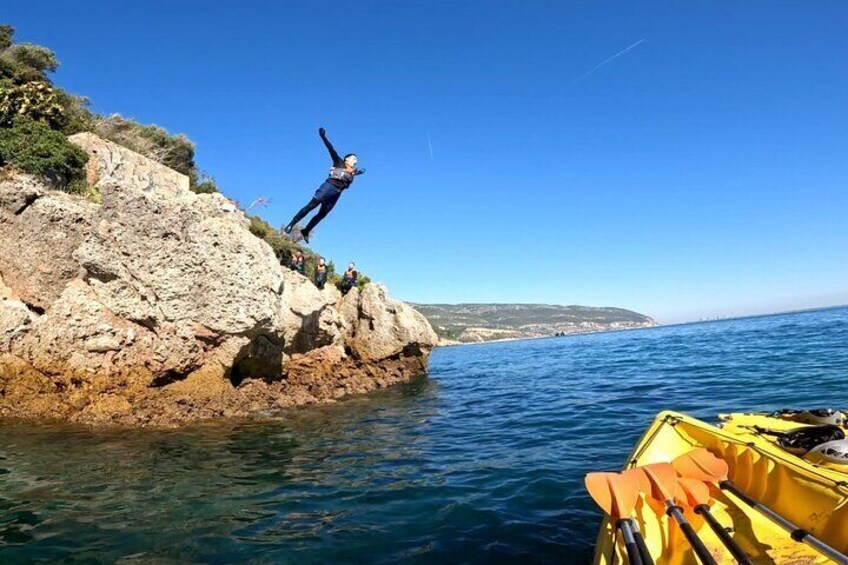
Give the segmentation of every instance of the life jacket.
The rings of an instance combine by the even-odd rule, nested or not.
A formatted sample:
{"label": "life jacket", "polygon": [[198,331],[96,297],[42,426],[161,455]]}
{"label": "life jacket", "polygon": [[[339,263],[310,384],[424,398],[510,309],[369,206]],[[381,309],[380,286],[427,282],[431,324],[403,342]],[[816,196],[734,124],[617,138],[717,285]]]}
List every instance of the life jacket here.
{"label": "life jacket", "polygon": [[332,180],[340,181],[347,186],[353,182],[354,178],[354,173],[348,171],[343,167],[331,167],[328,178]]}

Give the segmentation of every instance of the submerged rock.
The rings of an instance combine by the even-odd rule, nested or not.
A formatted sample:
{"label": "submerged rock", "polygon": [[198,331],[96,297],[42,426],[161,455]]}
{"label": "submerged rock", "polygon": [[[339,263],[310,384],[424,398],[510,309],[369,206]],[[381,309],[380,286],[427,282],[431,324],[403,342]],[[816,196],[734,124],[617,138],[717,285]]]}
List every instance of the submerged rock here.
{"label": "submerged rock", "polygon": [[385,287],[371,284],[344,297],[334,288],[319,290],[303,276],[280,267],[270,247],[248,231],[246,218],[224,196],[193,194],[178,173],[130,151],[87,133],[81,143],[90,154],[89,179],[101,189],[102,207],[48,188],[32,177],[21,175],[0,182],[0,416],[59,418],[94,424],[166,425],[221,416],[243,416],[284,406],[331,401],[346,395],[365,392],[408,379],[425,370],[428,353],[438,340],[428,322],[410,306],[387,297]]}

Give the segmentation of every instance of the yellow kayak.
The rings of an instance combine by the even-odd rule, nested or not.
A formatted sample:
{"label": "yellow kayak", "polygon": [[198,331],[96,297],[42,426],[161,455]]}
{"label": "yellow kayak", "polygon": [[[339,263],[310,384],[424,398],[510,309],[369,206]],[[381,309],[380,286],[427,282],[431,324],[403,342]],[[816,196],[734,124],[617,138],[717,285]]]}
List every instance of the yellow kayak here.
{"label": "yellow kayak", "polygon": [[[647,430],[628,459],[625,469],[657,463],[668,463],[701,447],[727,463],[729,479],[737,489],[840,553],[848,553],[848,464],[843,467],[831,457],[808,460],[786,448],[787,432],[810,426],[809,432],[824,433],[845,425],[842,420],[830,428],[802,423],[777,414],[724,414],[718,427],[679,413],[662,411]],[[766,514],[748,504],[732,492],[712,486],[710,490],[710,513],[727,531],[753,563],[774,564],[799,564],[833,563],[832,559],[811,545],[795,541],[787,530]],[[635,505],[632,516],[652,558],[658,565],[696,564],[700,562],[675,521],[666,515],[664,505],[641,493]],[[616,529],[609,519],[604,518],[596,544],[594,563],[599,565],[628,563],[621,529]],[[684,506],[684,514],[717,563],[737,563],[701,515]]]}

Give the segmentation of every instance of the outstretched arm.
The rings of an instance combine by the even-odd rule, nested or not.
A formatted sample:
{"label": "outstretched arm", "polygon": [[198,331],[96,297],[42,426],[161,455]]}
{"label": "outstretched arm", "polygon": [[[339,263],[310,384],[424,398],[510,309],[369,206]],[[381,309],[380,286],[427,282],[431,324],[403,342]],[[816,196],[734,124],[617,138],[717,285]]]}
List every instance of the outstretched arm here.
{"label": "outstretched arm", "polygon": [[334,166],[338,166],[342,161],[342,160],[326,136],[326,131],[323,127],[319,129],[319,135],[327,148],[329,152],[334,165]]}

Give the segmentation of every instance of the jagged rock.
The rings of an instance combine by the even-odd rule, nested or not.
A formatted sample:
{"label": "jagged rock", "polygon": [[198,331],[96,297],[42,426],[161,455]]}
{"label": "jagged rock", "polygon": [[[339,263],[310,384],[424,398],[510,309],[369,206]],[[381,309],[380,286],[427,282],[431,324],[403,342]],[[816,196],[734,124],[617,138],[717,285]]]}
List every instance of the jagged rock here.
{"label": "jagged rock", "polygon": [[[239,375],[233,375],[233,369],[236,364],[245,357],[245,353],[249,351],[251,346],[251,340],[240,335],[227,340],[217,348],[206,360],[202,367],[192,372],[183,380],[176,381],[168,387],[168,392],[175,395],[193,398],[221,398],[231,394],[233,390],[233,383],[239,381]],[[282,367],[278,364],[277,372],[282,373]]]}
{"label": "jagged rock", "polygon": [[348,338],[352,338],[355,334],[359,319],[359,312],[360,292],[359,288],[354,287],[345,295],[339,305],[339,309],[342,321],[344,333]]}
{"label": "jagged rock", "polygon": [[282,336],[285,343],[285,354],[303,353],[317,348],[341,343],[342,335],[342,324],[340,316],[335,306],[341,294],[334,288],[317,289],[307,278],[293,271],[284,270],[284,287],[280,304],[281,308]]}
{"label": "jagged rock", "polygon": [[89,232],[92,220],[97,211],[96,205],[57,191],[49,191],[33,177],[22,175],[19,179],[0,180],[0,276],[17,297],[30,305],[43,309],[59,296],[67,283],[81,274],[80,265],[73,259],[72,254]]}
{"label": "jagged rock", "polygon": [[15,300],[0,299],[0,353],[8,353],[11,349],[12,342],[30,329],[34,316],[23,302]]}
{"label": "jagged rock", "polygon": [[0,275],[0,300],[6,300],[4,299],[14,298],[14,294],[11,288],[5,285],[4,281]]}
{"label": "jagged rock", "polygon": [[22,175],[0,182],[0,416],[61,418],[93,424],[167,425],[222,416],[241,416],[292,405],[329,401],[407,380],[425,369],[427,356],[436,339],[427,321],[403,303],[388,298],[384,287],[369,285],[343,296],[331,285],[320,291],[307,278],[281,267],[269,246],[249,232],[247,218],[224,196],[192,194],[177,174],[123,148],[91,136],[73,136],[90,151],[103,206],[48,189],[34,178]]}
{"label": "jagged rock", "polygon": [[86,150],[89,155],[89,160],[86,166],[86,175],[88,183],[99,188],[104,193],[104,187],[117,185],[130,186],[147,193],[157,193],[166,197],[176,196],[189,191],[189,177],[148,158],[119,145],[103,139],[89,132],[82,132],[69,137],[70,141]]}
{"label": "jagged rock", "polygon": [[19,215],[30,205],[38,199],[46,194],[48,190],[41,181],[30,175],[19,174],[21,175],[5,176],[0,181],[0,212],[6,214]]}
{"label": "jagged rock", "polygon": [[103,190],[103,206],[95,221],[96,228],[73,255],[85,269],[100,300],[116,314],[149,326],[157,326],[164,323],[197,324],[219,334],[271,331],[278,325],[278,305],[282,284],[280,268],[270,247],[246,230],[239,216],[220,212],[218,205],[208,203],[223,198],[218,195],[199,195],[188,192],[166,198],[158,194],[147,194],[131,186],[116,185]]}
{"label": "jagged rock", "polygon": [[[153,374],[148,366],[149,359],[153,356],[158,339],[152,332],[120,318],[111,313],[97,298],[93,291],[84,281],[77,279],[68,284],[60,297],[34,322],[28,332],[13,345],[12,352],[29,362],[33,368],[45,374],[78,381],[102,374],[107,374],[116,380],[129,374],[137,374],[143,369],[148,382]],[[139,337],[141,330],[145,334]],[[114,344],[108,347],[104,344]]]}
{"label": "jagged rock", "polygon": [[364,287],[359,298],[358,319],[354,324],[354,332],[351,342],[352,347],[362,359],[382,359],[398,355],[410,348],[428,350],[438,344],[438,337],[424,317],[414,309],[400,301],[389,299],[384,285],[369,284]]}

